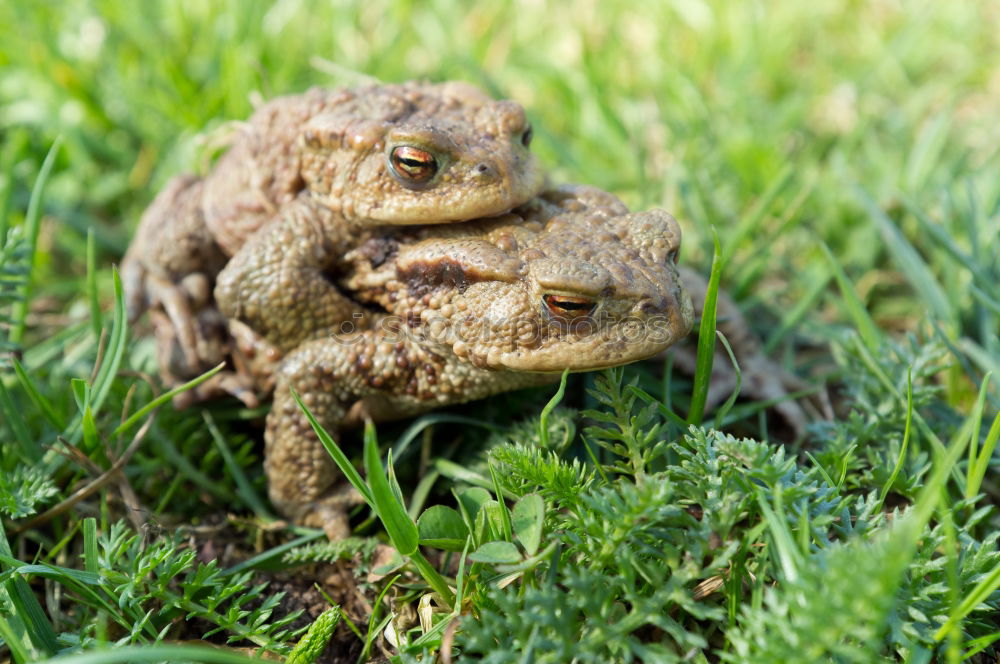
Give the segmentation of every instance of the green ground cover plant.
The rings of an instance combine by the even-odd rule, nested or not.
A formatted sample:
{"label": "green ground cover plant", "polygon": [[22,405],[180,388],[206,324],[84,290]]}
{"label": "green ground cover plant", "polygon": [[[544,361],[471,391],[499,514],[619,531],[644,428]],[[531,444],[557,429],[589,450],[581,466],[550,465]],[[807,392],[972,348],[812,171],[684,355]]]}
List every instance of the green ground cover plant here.
{"label": "green ground cover plant", "polygon": [[[284,661],[691,662],[993,662],[1000,642],[1000,560],[996,445],[1000,439],[1000,40],[996,3],[794,2],[530,3],[390,2],[81,2],[0,4],[0,662],[240,662],[269,657]],[[701,415],[705,366],[692,380],[657,362],[565,378],[561,385],[476,403],[475,420],[448,411],[329,440],[370,504],[354,513],[355,537],[337,543],[277,520],[265,496],[258,411],[223,402],[176,412],[157,383],[153,341],[127,325],[115,268],[142,210],[171,175],[209,165],[225,122],[246,117],[256,101],[316,85],[347,85],[369,79],[463,78],[525,103],[535,128],[535,147],[556,180],[597,184],[639,208],[662,206],[683,222],[683,261],[709,275],[713,264],[773,358],[829,392],[835,414],[795,441],[765,404],[737,401]]]}

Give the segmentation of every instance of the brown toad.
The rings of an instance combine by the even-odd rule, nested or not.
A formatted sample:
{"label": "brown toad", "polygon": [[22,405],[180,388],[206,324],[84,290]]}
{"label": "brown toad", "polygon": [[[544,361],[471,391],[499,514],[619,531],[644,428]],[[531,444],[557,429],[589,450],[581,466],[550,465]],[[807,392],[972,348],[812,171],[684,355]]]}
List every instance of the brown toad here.
{"label": "brown toad", "polygon": [[[290,395],[294,387],[329,430],[356,424],[365,416],[382,421],[552,380],[561,369],[585,370],[625,363],[655,354],[685,335],[691,323],[691,303],[685,290],[695,295],[696,314],[704,297],[706,281],[693,272],[675,267],[680,235],[676,222],[661,211],[633,214],[615,196],[590,187],[572,186],[547,191],[508,215],[451,225],[362,228],[353,238],[354,247],[329,266],[327,277],[354,300],[352,315],[325,331],[325,338],[306,342],[290,352],[278,370],[281,354],[239,321],[228,320],[211,306],[198,314],[232,331],[241,342],[228,345],[233,371],[200,387],[194,398],[203,399],[227,392],[253,402],[268,395],[278,373],[279,385],[268,421],[267,472],[272,500],[285,514],[342,535],[346,527],[329,460]],[[719,323],[743,369],[743,393],[759,399],[784,400],[783,372],[765,358],[734,302],[720,293]],[[725,375],[729,360],[723,353],[716,363],[709,401],[717,404],[733,390],[735,377]],[[166,378],[182,342],[157,328]],[[783,400],[775,406],[796,432],[802,432],[806,418],[795,402]],[[693,352],[676,354],[678,365],[693,370]]]}
{"label": "brown toad", "polygon": [[351,322],[334,328],[328,337],[305,342],[289,353],[278,368],[273,408],[267,419],[265,464],[271,500],[286,515],[334,535],[346,533],[342,502],[334,485],[336,470],[292,396],[293,388],[327,430],[353,425],[368,417],[377,421],[410,416],[427,410],[555,380],[564,369],[579,371],[623,364],[654,355],[686,335],[692,324],[692,304],[676,272],[681,230],[674,219],[661,210],[630,214],[616,197],[591,187],[550,190],[508,215],[450,225],[374,230],[342,259],[338,286],[358,300]]}
{"label": "brown toad", "polygon": [[[227,315],[247,315],[261,334],[287,349],[355,310],[322,276],[323,269],[346,250],[353,228],[385,224],[436,224],[500,214],[531,199],[543,186],[544,175],[528,150],[532,132],[521,106],[511,101],[495,101],[473,85],[408,83],[335,90],[314,89],[299,95],[278,98],[264,105],[232,132],[231,146],[206,177],[183,176],[173,179],[145,213],[122,266],[132,320],[148,307],[163,308],[160,327],[169,326],[178,337],[189,376],[218,361],[217,338],[199,324],[197,312],[211,300],[212,281],[227,262],[241,278],[236,291],[224,285],[216,298]],[[302,297],[308,297],[313,327],[305,326],[304,311],[271,284],[254,277],[256,267],[295,283]],[[277,321],[298,320],[290,329]]]}

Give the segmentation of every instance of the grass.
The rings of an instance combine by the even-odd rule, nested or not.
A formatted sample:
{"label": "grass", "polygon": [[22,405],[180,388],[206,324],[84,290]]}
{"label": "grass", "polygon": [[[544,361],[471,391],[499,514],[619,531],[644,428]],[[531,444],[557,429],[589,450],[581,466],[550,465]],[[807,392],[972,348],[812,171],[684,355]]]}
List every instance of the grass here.
{"label": "grass", "polygon": [[[258,648],[312,662],[332,632],[326,661],[354,661],[383,651],[408,662],[448,649],[488,661],[994,662],[1000,630],[996,444],[1000,435],[1000,126],[1000,11],[993,3],[845,2],[480,3],[151,2],[0,3],[0,351],[0,662],[241,661]],[[314,532],[276,527],[264,499],[257,413],[222,402],[202,412],[143,409],[157,400],[153,343],[125,329],[113,270],[145,205],[171,175],[210,163],[213,130],[248,114],[256,100],[313,86],[350,84],[366,79],[463,78],[526,104],[535,129],[534,147],[557,181],[595,183],[637,207],[664,206],[683,222],[685,262],[709,274],[718,229],[723,284],[748,314],[770,354],[801,375],[822,376],[833,388],[838,417],[815,425],[803,446],[782,445],[766,413],[726,418],[726,430],[685,426],[670,409],[699,397],[684,377],[662,378],[651,364],[571,380],[544,412],[552,391],[498,397],[471,407],[481,429],[437,413],[412,428],[379,427],[380,438],[415,444],[383,482],[377,512],[406,534],[406,548],[455,592],[454,603],[435,598],[412,566],[377,555],[378,522],[356,515],[358,538],[324,545]],[[205,635],[230,651],[182,650]]]}

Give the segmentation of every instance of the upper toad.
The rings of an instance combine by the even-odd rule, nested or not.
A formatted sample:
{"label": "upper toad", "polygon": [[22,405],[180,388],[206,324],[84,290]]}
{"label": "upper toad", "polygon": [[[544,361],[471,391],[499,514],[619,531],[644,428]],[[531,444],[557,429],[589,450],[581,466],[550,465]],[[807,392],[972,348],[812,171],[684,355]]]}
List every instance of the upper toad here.
{"label": "upper toad", "polygon": [[[331,256],[323,247],[340,254],[343,246],[311,245],[316,237],[347,238],[351,228],[377,224],[434,224],[500,214],[530,199],[544,186],[544,175],[528,148],[532,132],[521,106],[511,101],[495,101],[473,86],[462,83],[409,83],[334,90],[314,89],[303,94],[278,98],[259,108],[247,122],[235,126],[230,147],[206,177],[183,176],[173,179],[145,213],[122,266],[131,319],[149,306],[162,306],[179,337],[191,375],[213,362],[211,339],[201,338],[194,315],[211,297],[212,280],[230,258],[259,266],[261,257],[240,255],[257,251],[283,267],[284,273],[313,284],[332,321],[340,315],[344,298],[319,284],[320,272]],[[267,310],[277,316],[288,301],[269,290],[260,295]],[[292,347],[304,337],[281,337],[284,347]],[[242,285],[241,297],[252,298],[249,283]],[[259,238],[250,250],[242,249],[250,238]]]}

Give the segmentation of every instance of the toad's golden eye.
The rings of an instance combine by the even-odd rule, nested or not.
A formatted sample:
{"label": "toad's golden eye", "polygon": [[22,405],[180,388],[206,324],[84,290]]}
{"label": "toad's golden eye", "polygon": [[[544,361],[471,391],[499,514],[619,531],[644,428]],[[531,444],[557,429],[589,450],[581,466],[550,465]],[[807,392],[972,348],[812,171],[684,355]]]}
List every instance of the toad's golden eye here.
{"label": "toad's golden eye", "polygon": [[397,146],[391,150],[389,157],[389,164],[392,172],[403,185],[424,184],[433,178],[438,169],[438,164],[434,155],[427,151],[411,146]]}
{"label": "toad's golden eye", "polygon": [[548,311],[555,317],[568,321],[573,321],[585,318],[591,315],[596,307],[596,303],[592,300],[586,298],[551,294],[547,294],[543,296],[543,301]]}
{"label": "toad's golden eye", "polygon": [[530,124],[524,131],[521,137],[521,141],[524,147],[529,147],[532,141],[533,137],[533,130]]}

